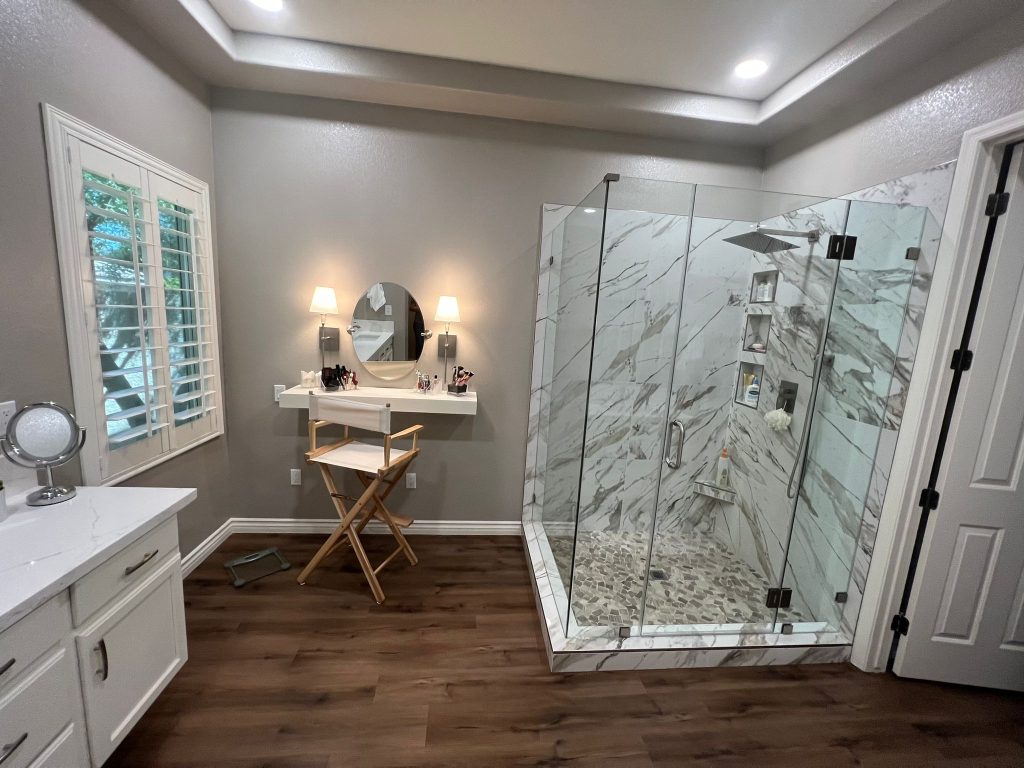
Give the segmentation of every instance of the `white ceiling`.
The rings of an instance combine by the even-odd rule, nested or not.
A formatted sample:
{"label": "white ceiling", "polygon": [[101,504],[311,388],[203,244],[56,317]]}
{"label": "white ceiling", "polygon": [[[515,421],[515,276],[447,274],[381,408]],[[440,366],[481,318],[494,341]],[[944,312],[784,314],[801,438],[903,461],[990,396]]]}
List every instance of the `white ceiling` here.
{"label": "white ceiling", "polygon": [[[946,71],[957,43],[1019,9],[1022,0],[569,0],[284,0],[285,10],[277,14],[259,10],[247,0],[111,0],[136,19],[206,82],[219,86],[356,101],[668,138],[767,146],[805,126],[814,125],[909,77],[918,90]],[[749,57],[762,57],[772,65],[767,76],[742,82],[731,75],[735,63]]]}
{"label": "white ceiling", "polygon": [[[235,30],[408,53],[610,81],[761,100],[893,4],[892,0],[285,0],[283,12],[264,12],[247,0],[209,0],[228,26]],[[760,58],[770,63],[769,73],[757,80],[741,80],[733,75],[734,65],[746,58]]]}

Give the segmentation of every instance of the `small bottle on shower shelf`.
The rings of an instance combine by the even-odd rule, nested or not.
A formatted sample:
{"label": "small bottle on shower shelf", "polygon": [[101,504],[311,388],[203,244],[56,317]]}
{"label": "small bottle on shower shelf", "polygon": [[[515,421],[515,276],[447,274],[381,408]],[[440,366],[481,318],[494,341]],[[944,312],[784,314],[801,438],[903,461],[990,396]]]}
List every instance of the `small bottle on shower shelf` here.
{"label": "small bottle on shower shelf", "polygon": [[717,463],[717,467],[715,477],[715,484],[720,488],[729,488],[730,480],[730,460],[727,448],[723,447]]}

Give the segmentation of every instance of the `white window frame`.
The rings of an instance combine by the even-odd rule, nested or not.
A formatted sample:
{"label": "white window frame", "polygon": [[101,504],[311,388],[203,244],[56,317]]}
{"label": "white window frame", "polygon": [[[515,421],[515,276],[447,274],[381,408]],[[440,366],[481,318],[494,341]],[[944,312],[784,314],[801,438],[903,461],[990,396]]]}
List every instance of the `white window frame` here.
{"label": "white window frame", "polygon": [[[217,299],[208,184],[48,104],[43,104],[44,124],[54,220],[76,417],[88,434],[81,455],[82,474],[87,485],[114,485],[224,434],[224,424]],[[213,381],[211,418],[204,430],[176,429],[171,416],[164,447],[155,455],[145,455],[116,471],[108,471],[110,452],[107,445],[106,415],[103,409],[102,381],[96,379],[95,368],[99,345],[94,307],[91,303],[90,275],[86,275],[84,268],[90,261],[89,253],[83,252],[82,222],[77,220],[82,169],[72,159],[80,141],[141,168],[149,174],[162,177],[197,195],[196,258],[206,259],[209,266],[209,335]],[[155,253],[160,259],[159,226],[156,222]],[[155,210],[151,214],[154,223],[158,219]],[[156,208],[156,195],[150,203]]]}

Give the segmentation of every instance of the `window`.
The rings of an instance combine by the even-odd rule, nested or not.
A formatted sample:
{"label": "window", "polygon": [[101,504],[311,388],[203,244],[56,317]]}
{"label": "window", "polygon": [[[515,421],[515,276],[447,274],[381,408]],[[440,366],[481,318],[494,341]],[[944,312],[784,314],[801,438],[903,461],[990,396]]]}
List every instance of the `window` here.
{"label": "window", "polygon": [[208,185],[47,105],[46,116],[48,155],[76,415],[88,433],[82,461],[86,483],[110,485],[223,433]]}

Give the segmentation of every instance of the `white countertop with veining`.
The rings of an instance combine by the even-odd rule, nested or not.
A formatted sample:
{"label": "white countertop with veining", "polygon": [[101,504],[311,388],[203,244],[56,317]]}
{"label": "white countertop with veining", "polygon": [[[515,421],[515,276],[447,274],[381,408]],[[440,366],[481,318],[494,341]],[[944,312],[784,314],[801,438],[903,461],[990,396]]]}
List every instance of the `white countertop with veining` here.
{"label": "white countertop with veining", "polygon": [[196,499],[196,490],[187,488],[101,487],[79,487],[77,496],[68,501],[46,507],[27,507],[23,498],[10,506],[10,516],[0,523],[0,632],[72,584],[115,553],[154,528]]}

